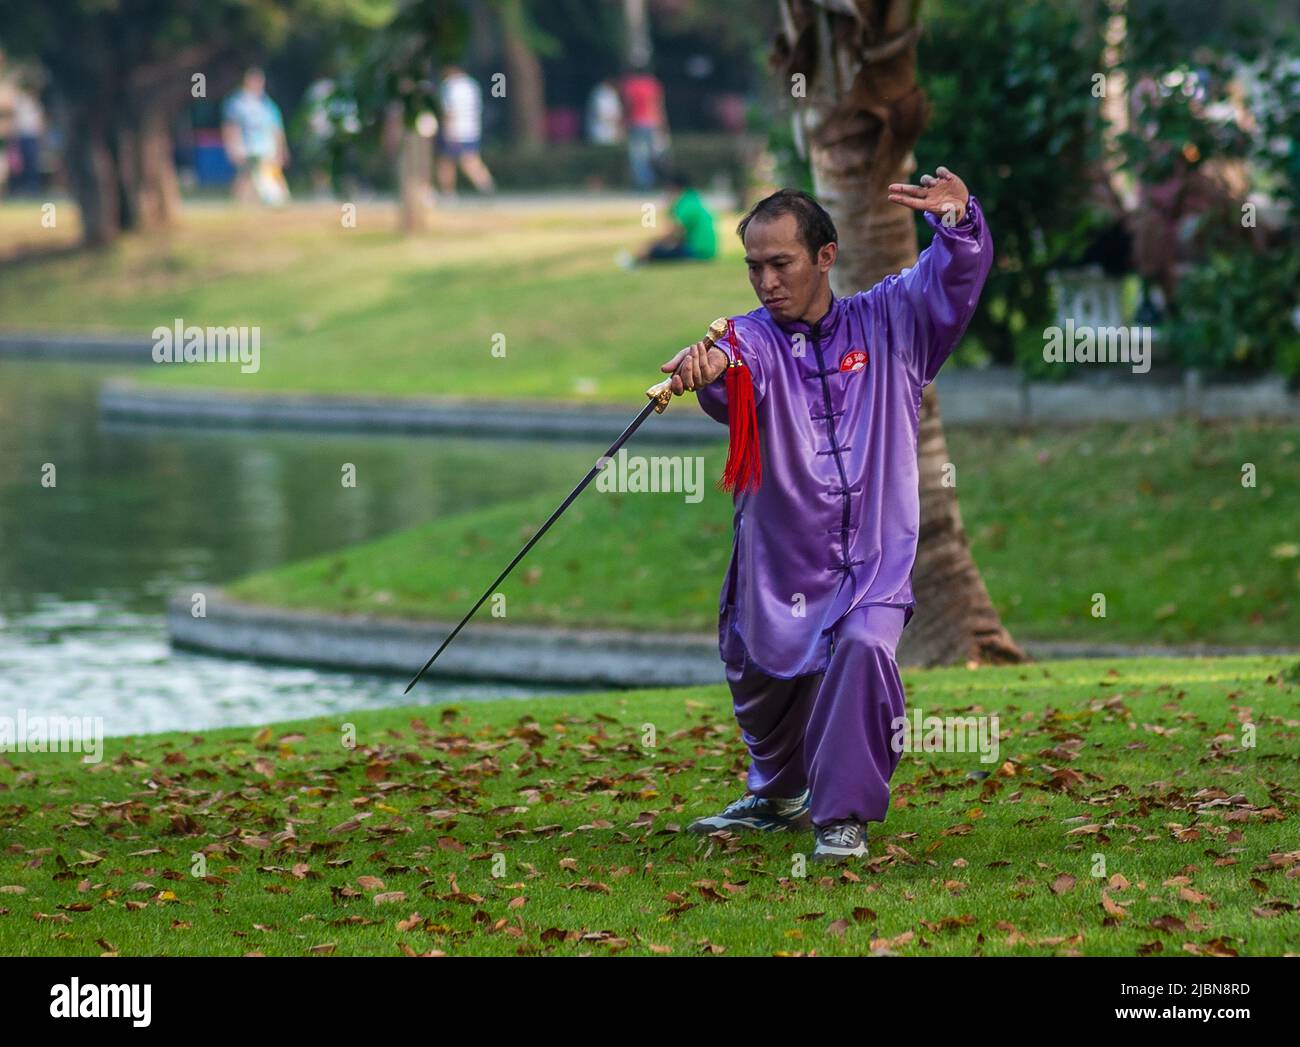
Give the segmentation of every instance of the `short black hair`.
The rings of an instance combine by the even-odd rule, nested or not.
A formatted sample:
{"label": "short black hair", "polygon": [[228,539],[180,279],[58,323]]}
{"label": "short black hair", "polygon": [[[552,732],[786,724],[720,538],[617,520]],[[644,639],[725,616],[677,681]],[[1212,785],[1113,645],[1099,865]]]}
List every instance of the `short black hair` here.
{"label": "short black hair", "polygon": [[838,234],[832,219],[825,209],[808,193],[793,188],[784,188],[757,202],[740,221],[736,231],[743,242],[746,230],[753,219],[771,220],[785,214],[794,215],[800,238],[815,261],[822,246],[838,242]]}

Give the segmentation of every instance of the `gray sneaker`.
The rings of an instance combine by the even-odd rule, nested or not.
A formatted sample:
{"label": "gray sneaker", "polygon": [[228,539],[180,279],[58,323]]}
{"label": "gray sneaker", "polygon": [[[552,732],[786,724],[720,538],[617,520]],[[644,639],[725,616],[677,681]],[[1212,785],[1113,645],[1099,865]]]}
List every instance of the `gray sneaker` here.
{"label": "gray sneaker", "polygon": [[774,832],[809,828],[811,824],[810,811],[810,791],[806,789],[800,796],[793,798],[765,798],[748,794],[730,804],[719,814],[698,819],[688,826],[688,832],[707,834],[723,829]]}
{"label": "gray sneaker", "polygon": [[868,834],[866,825],[852,820],[845,820],[814,827],[815,845],[811,861],[818,863],[839,863],[849,858],[866,857],[868,853]]}

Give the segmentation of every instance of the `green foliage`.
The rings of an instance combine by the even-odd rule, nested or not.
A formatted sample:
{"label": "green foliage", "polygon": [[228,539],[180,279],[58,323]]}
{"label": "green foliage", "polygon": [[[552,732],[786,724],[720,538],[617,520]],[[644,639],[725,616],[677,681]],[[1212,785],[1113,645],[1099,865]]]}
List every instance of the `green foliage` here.
{"label": "green foliage", "polygon": [[[1269,1],[1217,7],[1203,24],[1189,27],[1184,5],[1175,0],[1146,0],[1131,7],[1120,65],[1140,112],[1139,120],[1118,139],[1121,169],[1143,187],[1158,187],[1167,197],[1176,189],[1195,193],[1195,180],[1213,186],[1215,169],[1232,164],[1248,172],[1250,193],[1267,196],[1284,217],[1281,228],[1243,228],[1239,200],[1226,193],[1207,207],[1184,206],[1178,216],[1187,218],[1189,267],[1180,275],[1177,296],[1162,334],[1176,361],[1219,375],[1274,370],[1300,383],[1300,334],[1295,323],[1295,289],[1300,280],[1300,75],[1295,58],[1300,38],[1293,20],[1266,18],[1279,7]],[[1244,93],[1234,101],[1233,88]]]}
{"label": "green foliage", "polygon": [[1259,253],[1245,247],[1213,251],[1181,279],[1178,296],[1179,312],[1166,327],[1168,339],[1183,363],[1215,375],[1235,373],[1275,371],[1285,376],[1292,385],[1300,384],[1300,338],[1295,301],[1296,289],[1300,284],[1300,254],[1285,244]]}
{"label": "green foliage", "polygon": [[[1139,112],[1138,121],[1119,139],[1124,170],[1148,185],[1174,176],[1184,161],[1193,169],[1222,157],[1251,157],[1268,162],[1260,139],[1214,111],[1228,100],[1228,84],[1250,65],[1267,80],[1287,74],[1278,60],[1293,58],[1296,27],[1271,17],[1279,7],[1277,0],[1249,0],[1245,3],[1214,5],[1189,20],[1187,0],[1146,0],[1129,5],[1118,69],[1125,77],[1131,101]],[[1269,135],[1298,130],[1295,111],[1267,116]]]}
{"label": "green foliage", "polygon": [[434,78],[442,65],[459,59],[468,34],[468,21],[462,8],[445,0],[397,0],[391,6],[388,19],[376,27],[371,18],[356,21],[343,36],[342,48],[348,57],[337,80],[333,101],[354,105],[360,118],[362,137],[374,141],[381,134],[385,111],[391,101],[400,105],[408,127],[422,113],[436,110],[437,85]]}
{"label": "green foliage", "polygon": [[149,69],[156,76],[156,66],[179,62],[195,68],[219,55],[224,60],[280,45],[294,20],[327,17],[335,7],[348,5],[341,0],[134,0],[130,3],[112,3],[101,0],[46,0],[38,5],[25,0],[0,0],[0,23],[4,48],[12,57],[37,58],[52,72],[57,90],[67,98],[102,101],[107,85],[116,85],[127,71]]}
{"label": "green foliage", "polygon": [[786,111],[770,117],[770,110],[762,106],[755,106],[750,109],[749,124],[765,130],[767,137],[768,149],[775,162],[776,182],[783,187],[797,188],[809,193],[815,192],[809,163],[806,157],[800,157],[797,149],[792,121]]}
{"label": "green foliage", "polygon": [[[631,188],[627,146],[572,142],[568,143],[549,143],[540,149],[498,144],[484,146],[483,156],[499,187],[508,190],[533,191],[545,189],[570,189],[593,184],[608,188]],[[674,166],[678,167],[700,188],[710,190],[718,180],[725,181],[728,192],[741,193],[747,178],[747,142],[734,136],[697,134],[673,136],[672,154]]]}
{"label": "green foliage", "polygon": [[[986,0],[978,5],[946,5],[931,12],[919,47],[918,78],[932,105],[932,117],[917,147],[918,175],[944,163],[962,176],[989,215],[997,260],[970,332],[997,362],[1013,362],[1020,333],[1045,327],[1053,316],[1047,273],[1062,257],[1079,251],[1101,222],[1087,207],[1089,166],[1097,156],[1098,102],[1091,92],[1092,77],[1101,66],[1099,39],[1087,33],[1074,7],[1056,3],[1025,4],[1020,0]],[[922,225],[923,243],[928,242],[929,225]]]}

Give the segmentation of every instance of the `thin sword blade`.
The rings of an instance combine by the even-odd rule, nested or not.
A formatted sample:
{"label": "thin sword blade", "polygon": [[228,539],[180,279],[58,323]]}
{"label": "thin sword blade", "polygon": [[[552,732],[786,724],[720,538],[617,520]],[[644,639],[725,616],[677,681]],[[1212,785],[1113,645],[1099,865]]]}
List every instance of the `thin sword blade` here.
{"label": "thin sword blade", "polygon": [[[533,546],[547,531],[601,470],[599,460],[538,530],[520,550],[501,573],[487,588],[474,605],[405,688],[404,695],[410,691],[481,606]],[[655,406],[655,401],[650,400],[601,458],[612,458],[620,448],[635,432]]]}

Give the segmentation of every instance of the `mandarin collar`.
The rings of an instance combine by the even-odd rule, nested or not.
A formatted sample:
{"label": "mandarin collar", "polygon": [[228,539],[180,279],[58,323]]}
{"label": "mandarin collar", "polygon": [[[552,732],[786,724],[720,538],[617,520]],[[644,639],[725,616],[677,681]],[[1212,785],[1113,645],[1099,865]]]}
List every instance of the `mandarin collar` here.
{"label": "mandarin collar", "polygon": [[[833,337],[837,331],[845,310],[844,299],[838,296],[832,291],[830,307],[819,323],[817,334],[819,339]],[[811,337],[813,333],[813,325],[802,320],[788,321],[780,321],[769,312],[769,318],[781,329],[787,333],[801,333]]]}

